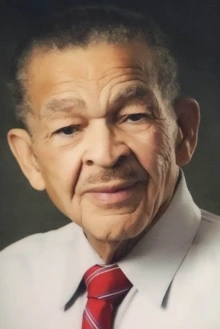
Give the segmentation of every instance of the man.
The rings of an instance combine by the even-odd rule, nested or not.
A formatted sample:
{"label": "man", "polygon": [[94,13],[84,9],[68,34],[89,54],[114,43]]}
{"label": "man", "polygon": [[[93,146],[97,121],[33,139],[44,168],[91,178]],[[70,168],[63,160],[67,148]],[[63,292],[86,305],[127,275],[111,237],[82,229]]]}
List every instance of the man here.
{"label": "man", "polygon": [[189,162],[196,147],[199,122],[199,108],[195,100],[179,98],[175,63],[158,30],[142,16],[107,8],[85,7],[72,10],[43,25],[20,49],[16,58],[14,80],[14,91],[17,98],[17,113],[25,129],[11,129],[8,134],[9,145],[24,174],[35,189],[46,190],[53,203],[74,222],[58,230],[29,237],[5,249],[0,255],[0,329],[66,329],[75,328],[157,329],[161,328],[178,329],[217,329],[220,325],[219,303],[220,299],[219,266],[220,234],[217,216],[199,210],[192,200],[180,168]]}

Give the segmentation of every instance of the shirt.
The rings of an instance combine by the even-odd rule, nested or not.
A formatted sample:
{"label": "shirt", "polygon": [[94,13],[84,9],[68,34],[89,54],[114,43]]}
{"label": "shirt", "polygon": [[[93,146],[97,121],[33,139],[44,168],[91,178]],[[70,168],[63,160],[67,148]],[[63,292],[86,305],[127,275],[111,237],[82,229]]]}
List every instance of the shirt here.
{"label": "shirt", "polygon": [[[194,203],[185,183],[186,179],[182,178],[167,210],[135,247],[118,265],[134,285],[118,308],[114,323],[114,329],[192,329],[220,329],[220,232],[219,217],[199,209]],[[26,238],[10,246],[0,253],[0,329],[80,329],[83,311],[86,303],[86,291],[82,292],[65,312],[65,306],[77,290],[83,275],[90,266],[102,263],[101,259],[91,247],[80,227],[72,223],[62,228],[42,234],[37,234]]]}

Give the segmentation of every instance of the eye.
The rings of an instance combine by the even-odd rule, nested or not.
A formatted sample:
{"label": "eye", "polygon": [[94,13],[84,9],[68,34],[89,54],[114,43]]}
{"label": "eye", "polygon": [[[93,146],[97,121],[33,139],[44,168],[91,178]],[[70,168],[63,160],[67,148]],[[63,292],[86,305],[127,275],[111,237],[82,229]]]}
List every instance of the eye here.
{"label": "eye", "polygon": [[126,119],[125,121],[135,122],[139,122],[145,119],[149,118],[149,116],[145,113],[134,113],[136,114],[131,114],[127,116],[126,115]]}
{"label": "eye", "polygon": [[78,132],[80,128],[79,126],[75,126],[71,125],[69,126],[63,127],[55,131],[55,134],[62,134],[68,136],[70,136]]}

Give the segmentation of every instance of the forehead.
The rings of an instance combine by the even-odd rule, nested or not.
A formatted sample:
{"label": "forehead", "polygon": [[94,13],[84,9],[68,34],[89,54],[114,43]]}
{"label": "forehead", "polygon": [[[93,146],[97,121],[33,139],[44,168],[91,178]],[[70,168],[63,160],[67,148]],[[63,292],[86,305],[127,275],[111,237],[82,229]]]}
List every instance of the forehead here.
{"label": "forehead", "polygon": [[92,44],[86,47],[69,47],[61,50],[55,49],[34,49],[29,60],[26,70],[27,88],[27,92],[31,106],[34,111],[38,111],[43,108],[46,102],[52,98],[64,94],[81,94],[86,93],[94,96],[110,92],[116,86],[122,86],[127,82],[140,82],[149,84],[152,79],[152,55],[147,45],[142,43],[133,43],[121,45],[103,43]]}

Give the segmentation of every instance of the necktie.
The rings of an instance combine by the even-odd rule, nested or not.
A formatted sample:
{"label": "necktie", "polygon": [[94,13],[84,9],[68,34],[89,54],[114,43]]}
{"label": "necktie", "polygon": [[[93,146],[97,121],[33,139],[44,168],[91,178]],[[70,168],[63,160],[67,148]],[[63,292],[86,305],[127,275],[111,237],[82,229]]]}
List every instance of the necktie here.
{"label": "necktie", "polygon": [[88,296],[87,294],[88,300],[84,311],[82,325],[82,329],[112,329],[113,319],[116,308],[131,288],[133,286],[121,270],[117,265],[103,266],[95,265],[88,270],[85,274],[83,278],[87,288]]}

